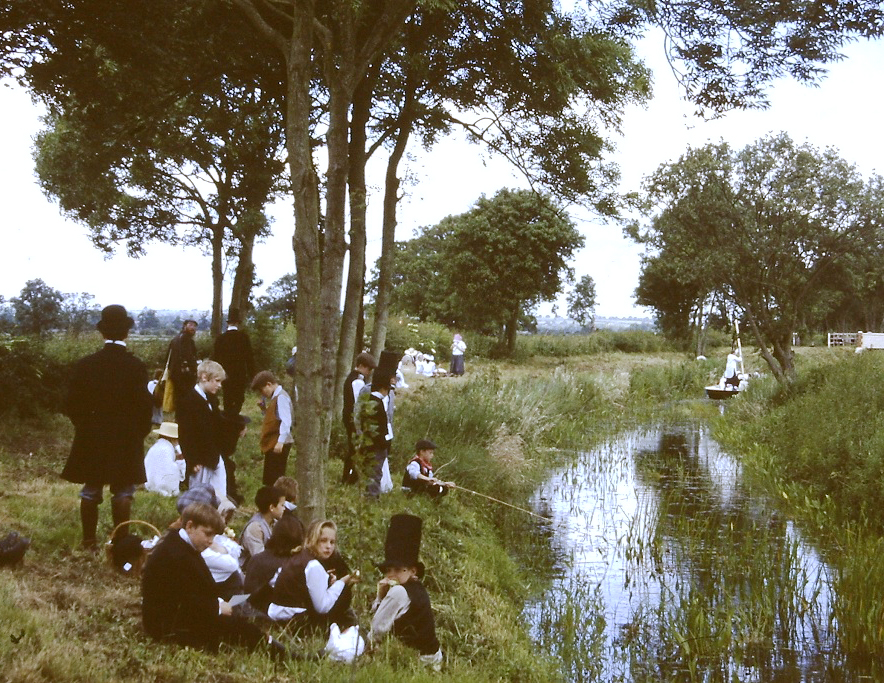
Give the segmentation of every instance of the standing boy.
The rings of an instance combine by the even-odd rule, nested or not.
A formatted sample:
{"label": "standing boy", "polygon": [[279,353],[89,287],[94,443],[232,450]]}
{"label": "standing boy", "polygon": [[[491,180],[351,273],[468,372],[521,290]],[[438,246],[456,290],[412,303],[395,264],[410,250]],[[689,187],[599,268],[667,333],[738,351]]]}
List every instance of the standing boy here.
{"label": "standing boy", "polygon": [[361,442],[359,450],[362,461],[372,467],[372,477],[367,483],[366,494],[374,499],[379,497],[384,464],[388,458],[389,446],[393,436],[388,417],[385,400],[390,391],[391,375],[376,371],[373,378],[371,394],[360,398],[358,420]]}
{"label": "standing boy", "polygon": [[406,645],[418,651],[421,662],[438,671],[441,667],[443,655],[436,636],[434,618],[428,593],[420,580],[424,573],[424,566],[418,559],[421,540],[422,520],[418,517],[406,514],[397,514],[391,518],[385,543],[385,560],[377,566],[385,575],[378,583],[376,599],[372,605],[373,616],[368,640],[371,646],[376,646],[387,633],[392,632]]}
{"label": "standing boy", "polygon": [[201,483],[211,485],[217,496],[223,499],[227,497],[227,480],[225,466],[221,456],[224,445],[224,436],[227,426],[220,411],[217,394],[225,377],[224,369],[216,362],[208,360],[201,363],[197,370],[198,382],[181,396],[175,411],[178,421],[180,446],[185,459],[190,486]]}
{"label": "standing boy", "polygon": [[147,371],[144,363],[127,351],[125,340],[134,322],[123,306],[112,305],[103,309],[100,320],[96,326],[106,340],[103,349],[82,359],[75,365],[64,409],[76,429],[70,454],[61,476],[68,481],[83,484],[80,494],[80,511],[83,534],[82,546],[93,552],[97,550],[96,535],[99,511],[104,485],[110,486],[113,522],[115,526],[130,519],[132,501],[136,485],[145,482],[143,442],[152,425],[152,398],[147,389]]}
{"label": "standing boy", "polygon": [[342,483],[347,484],[355,483],[358,479],[353,460],[356,449],[355,441],[356,437],[356,423],[355,419],[356,405],[360,392],[365,385],[377,364],[373,356],[366,352],[362,352],[356,356],[355,369],[351,371],[345,380],[343,395],[343,411],[342,416],[347,438],[347,442],[343,468]]}
{"label": "standing boy", "polygon": [[251,385],[252,390],[260,394],[263,398],[259,405],[264,415],[260,437],[260,447],[264,457],[264,464],[262,482],[265,486],[271,486],[278,477],[285,475],[288,455],[292,447],[293,439],[291,432],[293,411],[291,399],[271,371],[261,371],[254,378]]}

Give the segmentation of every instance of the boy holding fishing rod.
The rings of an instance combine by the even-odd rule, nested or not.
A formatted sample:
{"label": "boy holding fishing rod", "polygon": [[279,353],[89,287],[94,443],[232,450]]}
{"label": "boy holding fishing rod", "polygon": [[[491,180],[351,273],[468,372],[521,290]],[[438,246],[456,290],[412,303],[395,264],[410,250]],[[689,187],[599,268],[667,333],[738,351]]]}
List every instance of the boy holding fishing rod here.
{"label": "boy holding fishing rod", "polygon": [[431,441],[427,439],[420,439],[415,446],[415,455],[409,462],[404,473],[402,487],[411,493],[425,493],[433,498],[438,498],[447,494],[450,488],[456,485],[452,482],[445,482],[434,477],[434,471],[432,463],[437,446]]}

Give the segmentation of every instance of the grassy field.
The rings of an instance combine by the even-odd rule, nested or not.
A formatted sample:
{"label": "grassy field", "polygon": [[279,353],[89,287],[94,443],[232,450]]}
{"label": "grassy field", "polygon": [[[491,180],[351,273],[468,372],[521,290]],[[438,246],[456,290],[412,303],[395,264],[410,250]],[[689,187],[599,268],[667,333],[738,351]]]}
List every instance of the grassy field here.
{"label": "grassy field", "polygon": [[[526,598],[540,588],[537,569],[549,563],[549,549],[528,515],[463,492],[454,492],[440,503],[405,496],[398,490],[371,504],[356,489],[338,486],[342,463],[334,457],[327,464],[328,516],[339,523],[339,548],[368,580],[356,590],[354,605],[366,627],[387,523],[390,515],[407,510],[424,518],[423,560],[446,661],[442,675],[421,671],[412,653],[393,640],[351,667],[327,661],[274,664],[264,655],[226,649],[216,656],[152,642],[141,630],[138,579],[114,572],[102,556],[94,557],[79,550],[78,487],[58,478],[74,432],[66,417],[49,414],[38,419],[0,418],[0,530],[16,530],[34,540],[23,567],[0,571],[0,668],[3,681],[274,681],[278,680],[355,681],[559,681],[558,663],[541,656],[526,634],[521,613]],[[630,354],[606,351],[589,355],[530,356],[519,363],[471,362],[466,377],[431,380],[409,377],[412,387],[397,400],[397,439],[391,470],[396,481],[409,456],[408,445],[425,436],[440,445],[436,460],[446,478],[522,507],[548,468],[575,447],[585,447],[609,435],[664,396],[668,399],[693,394],[721,368],[699,365],[675,353]],[[174,500],[140,490],[135,499],[132,516],[163,529],[175,517]],[[254,427],[241,442],[236,456],[242,486],[250,499],[259,484],[261,460]],[[111,532],[108,502],[103,503],[99,534]],[[238,531],[254,510],[245,504],[232,524]],[[295,643],[275,628],[276,635],[296,648],[316,649],[321,643]],[[333,434],[332,452],[341,450],[341,434]],[[257,407],[246,408],[257,419]]]}
{"label": "grassy field", "polygon": [[[438,503],[393,492],[370,504],[356,489],[338,485],[342,462],[333,456],[327,464],[328,516],[339,524],[339,547],[367,581],[356,589],[354,605],[366,627],[387,523],[393,513],[408,511],[425,519],[421,554],[446,661],[442,674],[428,674],[417,665],[413,653],[392,640],[351,667],[326,661],[274,664],[264,655],[226,649],[216,656],[152,642],[141,630],[138,579],[116,573],[103,559],[79,551],[78,487],[58,478],[73,436],[72,426],[62,415],[45,415],[38,419],[8,419],[0,439],[0,530],[16,530],[34,540],[22,568],[0,571],[0,679],[7,681],[275,681],[280,680],[331,681],[563,681],[559,663],[543,656],[527,635],[521,614],[526,598],[540,589],[550,558],[548,543],[528,515],[459,490]],[[712,403],[699,407],[694,400],[724,369],[724,352],[709,361],[697,361],[667,350],[651,335],[620,335],[601,339],[585,354],[585,339],[533,339],[514,361],[468,361],[466,377],[430,380],[409,375],[410,388],[397,397],[396,442],[390,468],[397,483],[414,441],[429,436],[440,446],[435,460],[444,477],[522,507],[550,467],[579,448],[584,449],[627,427],[655,419],[660,411],[717,414]],[[238,475],[248,500],[259,485],[261,462],[254,427],[237,449]],[[132,515],[162,529],[175,518],[174,500],[139,491]],[[66,362],[90,350],[84,346],[74,351],[61,345],[50,354]],[[238,532],[254,510],[248,503],[237,514],[232,525]],[[103,504],[99,533],[109,534],[111,526],[108,503]],[[275,634],[295,648],[313,650],[322,644],[294,642],[276,628]],[[332,433],[332,455],[341,451],[341,432]],[[750,370],[758,369],[757,358],[748,354]],[[256,420],[257,408],[247,401],[247,411]]]}

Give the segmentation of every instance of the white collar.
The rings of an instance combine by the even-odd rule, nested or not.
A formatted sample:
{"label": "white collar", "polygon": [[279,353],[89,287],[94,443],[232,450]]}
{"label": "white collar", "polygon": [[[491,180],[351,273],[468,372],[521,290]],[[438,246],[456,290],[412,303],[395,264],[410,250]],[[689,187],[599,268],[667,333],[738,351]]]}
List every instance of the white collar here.
{"label": "white collar", "polygon": [[184,528],[180,528],[178,532],[179,536],[191,547],[196,550],[194,545],[189,536]]}
{"label": "white collar", "polygon": [[234,325],[228,325],[227,328],[228,331],[234,330],[238,330],[238,326]]}
{"label": "white collar", "polygon": [[199,395],[203,398],[208,401],[209,400],[207,395],[203,388],[197,383],[194,387],[194,388]]}
{"label": "white collar", "polygon": [[111,344],[118,345],[123,347],[127,347],[125,341],[121,340],[105,340],[105,345]]}

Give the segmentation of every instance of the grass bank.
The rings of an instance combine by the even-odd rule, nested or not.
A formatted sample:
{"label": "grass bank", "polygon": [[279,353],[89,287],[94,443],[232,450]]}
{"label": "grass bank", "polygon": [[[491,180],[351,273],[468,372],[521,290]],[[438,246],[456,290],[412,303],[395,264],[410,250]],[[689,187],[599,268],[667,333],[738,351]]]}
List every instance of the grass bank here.
{"label": "grass bank", "polygon": [[[351,668],[330,662],[274,664],[264,657],[227,649],[215,657],[150,641],[140,629],[140,591],[136,580],[115,573],[100,559],[79,553],[78,487],[58,479],[73,433],[68,420],[53,414],[38,420],[0,419],[0,529],[15,529],[34,539],[23,569],[0,572],[0,664],[6,681],[275,681],[280,680],[363,681],[562,681],[559,663],[541,653],[526,633],[521,614],[526,597],[539,588],[540,569],[549,562],[549,548],[528,515],[459,490],[438,503],[394,492],[371,504],[356,489],[339,487],[340,461],[332,458],[327,465],[328,515],[339,524],[339,547],[368,581],[356,590],[354,605],[366,627],[387,523],[391,514],[406,511],[424,518],[423,559],[446,662],[442,675],[430,675],[419,668],[412,653],[393,640]],[[711,369],[670,353],[631,355],[614,352],[567,358],[534,357],[521,364],[471,364],[468,379],[413,380],[396,405],[396,443],[390,468],[397,483],[414,441],[429,436],[440,446],[436,461],[445,476],[465,487],[523,507],[548,468],[577,448],[587,448],[651,411],[661,397],[670,402],[696,393],[708,379]],[[259,485],[261,463],[255,428],[242,440],[237,455],[241,485],[250,498]],[[175,516],[173,500],[139,491],[132,515],[163,529]],[[233,522],[239,530],[253,511],[245,505]],[[106,503],[99,529],[108,534],[111,526]]]}
{"label": "grass bank", "polygon": [[843,651],[884,658],[884,567],[879,560],[884,549],[884,394],[879,390],[884,373],[884,355],[874,352],[855,354],[849,349],[822,349],[801,354],[797,381],[790,387],[779,386],[773,381],[755,382],[748,393],[731,404],[715,428],[716,437],[731,450],[740,453],[747,474],[768,490],[792,518],[798,519],[833,571],[830,580],[836,603],[834,612]]}

